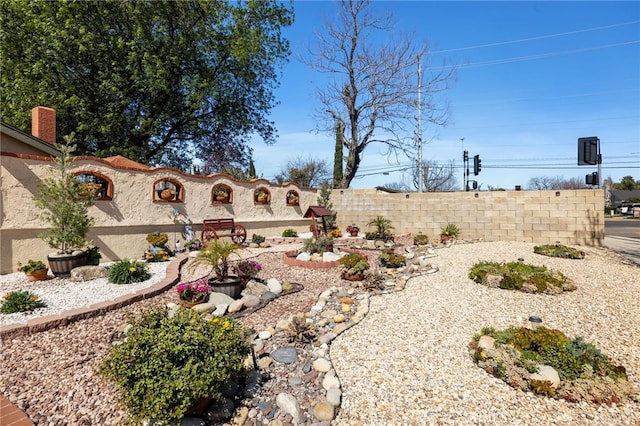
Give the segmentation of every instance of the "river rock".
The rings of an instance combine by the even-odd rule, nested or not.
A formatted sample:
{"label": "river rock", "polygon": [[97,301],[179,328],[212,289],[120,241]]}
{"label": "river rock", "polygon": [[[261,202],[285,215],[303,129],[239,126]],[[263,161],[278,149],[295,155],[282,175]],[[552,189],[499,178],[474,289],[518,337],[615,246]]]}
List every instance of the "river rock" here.
{"label": "river rock", "polygon": [[281,284],[279,280],[275,278],[271,278],[267,280],[267,286],[270,292],[274,293],[276,295],[282,293],[283,289]]}
{"label": "river rock", "polygon": [[300,414],[300,407],[298,402],[295,397],[290,394],[286,393],[279,393],[276,398],[276,403],[279,408],[284,412],[292,416],[295,422],[297,422],[299,418]]}

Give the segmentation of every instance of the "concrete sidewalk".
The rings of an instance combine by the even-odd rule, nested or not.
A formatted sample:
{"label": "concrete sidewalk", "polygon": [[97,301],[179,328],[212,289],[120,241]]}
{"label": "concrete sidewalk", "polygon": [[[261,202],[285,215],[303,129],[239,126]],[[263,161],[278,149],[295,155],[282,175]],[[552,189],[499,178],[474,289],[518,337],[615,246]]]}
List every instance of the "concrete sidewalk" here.
{"label": "concrete sidewalk", "polygon": [[640,239],[612,236],[605,236],[605,246],[610,249],[620,254],[629,260],[637,266],[640,267]]}

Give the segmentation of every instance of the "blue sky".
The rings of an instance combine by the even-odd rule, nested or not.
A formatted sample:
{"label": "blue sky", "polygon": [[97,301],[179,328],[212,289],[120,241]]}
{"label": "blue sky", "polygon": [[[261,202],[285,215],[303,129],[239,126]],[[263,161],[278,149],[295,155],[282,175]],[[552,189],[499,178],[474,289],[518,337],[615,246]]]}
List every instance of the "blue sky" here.
{"label": "blue sky", "polygon": [[[463,146],[472,158],[477,153],[482,160],[482,171],[476,178],[482,189],[526,187],[530,178],[543,176],[585,179],[583,175],[596,171],[596,166],[577,166],[577,141],[578,137],[599,136],[601,145],[603,178],[610,177],[616,182],[628,174],[640,181],[640,2],[489,2],[375,1],[372,9],[381,13],[391,10],[398,30],[416,35],[416,42],[428,41],[434,64],[446,58],[458,66],[457,81],[439,98],[449,103],[451,116],[446,127],[430,127],[423,122],[423,159],[443,163],[451,161],[461,167]],[[279,173],[287,161],[298,157],[323,159],[333,166],[334,135],[314,132],[313,112],[320,104],[313,95],[317,87],[324,87],[323,77],[295,59],[306,52],[306,46],[315,44],[315,33],[323,31],[325,21],[335,15],[338,4],[330,1],[297,1],[294,5],[296,18],[293,26],[283,32],[291,43],[292,57],[282,72],[281,84],[274,94],[280,103],[271,116],[279,131],[278,142],[270,147],[259,141],[252,144],[257,173],[270,180]],[[402,180],[402,170],[415,164],[416,159],[401,158],[398,162],[385,156],[379,146],[368,146],[352,188],[369,188]],[[462,188],[463,172],[461,168],[456,170],[458,186]]]}

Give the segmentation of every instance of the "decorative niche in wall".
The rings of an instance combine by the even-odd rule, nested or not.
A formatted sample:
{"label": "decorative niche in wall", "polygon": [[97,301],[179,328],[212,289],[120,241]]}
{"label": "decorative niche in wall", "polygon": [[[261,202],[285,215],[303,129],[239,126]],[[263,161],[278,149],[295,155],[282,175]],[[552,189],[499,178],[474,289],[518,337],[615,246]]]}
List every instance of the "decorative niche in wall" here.
{"label": "decorative niche in wall", "polygon": [[297,191],[291,190],[287,192],[286,197],[286,204],[290,206],[299,206],[299,194]]}
{"label": "decorative niche in wall", "polygon": [[153,189],[153,202],[183,202],[184,198],[184,187],[176,180],[172,178],[163,178],[154,182]]}
{"label": "decorative niche in wall", "polygon": [[270,204],[271,200],[271,196],[270,192],[267,188],[263,187],[258,187],[254,192],[254,203],[257,204],[262,205],[266,205]]}
{"label": "decorative niche in wall", "polygon": [[81,195],[87,195],[91,192],[95,194],[96,200],[111,200],[113,196],[113,183],[108,177],[98,172],[92,171],[80,171],[73,174],[80,180],[79,189]]}
{"label": "decorative niche in wall", "polygon": [[233,204],[233,191],[231,187],[225,184],[217,184],[213,186],[211,194],[211,200],[212,204]]}

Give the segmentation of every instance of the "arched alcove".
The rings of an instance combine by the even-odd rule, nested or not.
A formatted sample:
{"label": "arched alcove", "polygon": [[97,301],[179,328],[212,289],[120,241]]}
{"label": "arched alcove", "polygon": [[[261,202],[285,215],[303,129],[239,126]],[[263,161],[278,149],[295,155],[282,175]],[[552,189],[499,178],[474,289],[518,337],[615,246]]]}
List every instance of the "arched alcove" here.
{"label": "arched alcove", "polygon": [[173,178],[167,177],[155,181],[153,185],[153,202],[184,202],[184,187],[179,181]]}
{"label": "arched alcove", "polygon": [[211,204],[233,204],[233,192],[232,188],[228,185],[221,183],[219,183],[214,185],[211,191]]}
{"label": "arched alcove", "polygon": [[94,171],[79,171],[74,173],[80,182],[79,189],[82,192],[93,191],[96,195],[96,200],[111,200],[113,197],[113,183],[111,179],[102,173]]}
{"label": "arched alcove", "polygon": [[299,206],[299,201],[300,197],[298,192],[294,190],[291,190],[287,192],[286,197],[286,204],[289,206]]}
{"label": "arched alcove", "polygon": [[257,188],[256,188],[254,192],[254,203],[258,205],[267,205],[271,203],[271,193],[266,187],[262,186]]}

